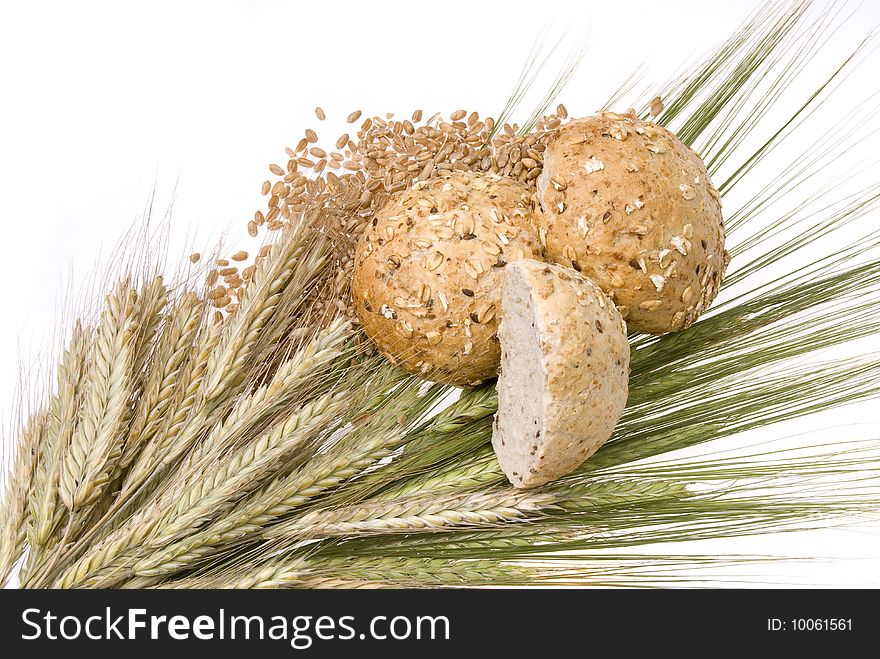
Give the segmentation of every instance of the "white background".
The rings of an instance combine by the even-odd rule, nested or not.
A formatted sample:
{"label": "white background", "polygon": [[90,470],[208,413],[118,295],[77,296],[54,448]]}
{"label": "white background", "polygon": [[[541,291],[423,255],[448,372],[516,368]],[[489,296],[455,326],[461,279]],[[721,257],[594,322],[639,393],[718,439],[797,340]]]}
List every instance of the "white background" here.
{"label": "white background", "polygon": [[[687,62],[730,34],[758,3],[713,1],[541,2],[469,2],[140,2],[4,2],[0,11],[0,220],[5,277],[0,342],[0,408],[5,428],[10,422],[20,363],[27,369],[50,340],[65,290],[86,278],[146,207],[155,186],[154,214],[159,218],[173,203],[171,255],[187,254],[190,243],[207,250],[228,230],[229,244],[245,244],[245,223],[264,202],[258,193],[270,162],[284,162],[283,146],[294,145],[306,127],[317,128],[327,144],[336,140],[348,112],[409,114],[415,107],[450,112],[460,107],[496,115],[510,92],[531,46],[543,27],[553,36],[569,34],[561,53],[587,33],[590,50],[561,99],[573,114],[590,114],[641,62],[647,62],[647,81],[661,84]],[[856,528],[718,541],[691,548],[711,551],[815,557],[820,560],[743,568],[734,574],[763,583],[880,585],[880,536],[877,525]],[[766,431],[769,437],[819,429],[820,437],[880,437],[875,408],[866,403]],[[880,3],[866,2],[835,36],[816,61],[832,63],[880,20]],[[852,83],[834,97],[843,109],[861,102],[866,88]],[[862,186],[878,179],[876,166],[851,172]],[[328,121],[320,127],[312,111],[317,103],[327,111]]]}

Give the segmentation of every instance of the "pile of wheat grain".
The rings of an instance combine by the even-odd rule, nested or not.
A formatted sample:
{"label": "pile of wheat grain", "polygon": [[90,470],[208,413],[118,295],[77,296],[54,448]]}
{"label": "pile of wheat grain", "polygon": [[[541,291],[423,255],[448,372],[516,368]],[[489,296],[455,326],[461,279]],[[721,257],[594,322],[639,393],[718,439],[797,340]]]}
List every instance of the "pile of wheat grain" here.
{"label": "pile of wheat grain", "polygon": [[[334,150],[320,146],[316,130],[307,129],[296,146],[285,150],[289,159],[284,167],[273,162],[268,168],[277,179],[263,181],[260,193],[269,197],[266,209],[257,211],[247,225],[248,235],[258,237],[262,231],[276,232],[304,213],[311,217],[315,225],[330,233],[336,241],[334,295],[331,302],[349,317],[353,316],[348,304],[354,248],[366,222],[385,204],[391,194],[408,188],[414,183],[451,171],[493,172],[514,178],[533,187],[542,170],[543,152],[547,141],[569,115],[561,103],[555,113],[542,118],[533,130],[523,132],[517,124],[497,126],[492,118],[481,119],[479,113],[458,109],[446,119],[439,112],[426,119],[422,110],[415,110],[409,119],[399,120],[391,113],[365,119],[354,134],[344,133],[335,140]],[[213,263],[208,279],[211,289],[208,295],[215,309],[233,313],[238,309],[246,284],[253,276],[254,266],[267,256],[264,247],[247,266],[249,255],[241,251]],[[347,124],[355,124],[361,117],[361,111],[354,111],[346,117]],[[314,112],[321,122],[327,117],[319,106]],[[193,254],[193,262],[199,261],[200,255]]]}

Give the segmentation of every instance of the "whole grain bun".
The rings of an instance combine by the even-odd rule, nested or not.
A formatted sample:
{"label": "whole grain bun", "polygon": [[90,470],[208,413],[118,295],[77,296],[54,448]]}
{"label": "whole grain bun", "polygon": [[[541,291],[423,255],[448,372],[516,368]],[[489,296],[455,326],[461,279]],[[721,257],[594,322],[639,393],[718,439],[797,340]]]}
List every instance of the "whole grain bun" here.
{"label": "whole grain bun", "polygon": [[627,399],[630,351],[624,320],[613,304],[594,283],[566,267],[529,260],[521,260],[507,266],[502,291],[502,318],[499,330],[502,352],[498,388],[499,405],[493,429],[492,444],[502,469],[514,486],[522,488],[535,487],[570,473],[599,448],[610,436],[624,408]]}
{"label": "whole grain bun", "polygon": [[418,184],[415,188],[396,194],[377,214],[356,249],[352,289],[353,301],[364,331],[384,355],[407,370],[431,380],[460,386],[472,385],[495,376],[500,355],[497,332],[502,274],[508,262],[540,255],[535,223],[536,201],[530,189],[510,179],[491,174],[457,173]]}
{"label": "whole grain bun", "polygon": [[547,258],[576,269],[597,283],[614,300],[632,330],[656,334],[681,330],[691,325],[714,300],[729,258],[725,248],[720,199],[699,156],[664,128],[631,116],[605,112],[564,125],[545,150],[543,171],[537,182],[539,199],[544,210],[540,237],[546,244]]}

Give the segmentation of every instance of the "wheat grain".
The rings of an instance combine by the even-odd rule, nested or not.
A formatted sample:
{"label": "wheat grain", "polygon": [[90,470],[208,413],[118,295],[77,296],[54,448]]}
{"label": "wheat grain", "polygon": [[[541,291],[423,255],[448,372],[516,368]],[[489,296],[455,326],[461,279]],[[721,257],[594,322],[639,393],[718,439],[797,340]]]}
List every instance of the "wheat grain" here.
{"label": "wheat grain", "polygon": [[[544,146],[562,122],[558,117],[551,115],[538,122],[533,134],[517,135],[512,127],[505,126],[506,131],[495,135],[493,119],[480,120],[478,113],[457,110],[446,123],[438,113],[422,123],[422,111],[413,112],[412,119],[401,122],[375,117],[365,119],[354,138],[347,133],[336,139],[335,148],[346,153],[333,152],[327,161],[327,151],[316,145],[319,136],[310,129],[289,156],[288,169],[271,188],[272,196],[269,201],[269,231],[281,229],[290,221],[308,215],[308,209],[321,209],[318,228],[335,236],[339,258],[334,267],[338,270],[336,298],[346,304],[353,249],[367,222],[392,194],[409,188],[413,183],[453,170],[488,171],[517,177],[531,187],[540,173]],[[520,156],[510,160],[510,152],[526,154],[530,167],[517,166]],[[349,124],[362,117],[358,110],[348,116]],[[342,167],[343,173],[323,172],[325,165],[334,171]],[[256,227],[248,226],[249,233],[262,224],[257,220]],[[314,161],[306,157],[306,152],[318,160]],[[352,314],[348,306],[344,313]]]}

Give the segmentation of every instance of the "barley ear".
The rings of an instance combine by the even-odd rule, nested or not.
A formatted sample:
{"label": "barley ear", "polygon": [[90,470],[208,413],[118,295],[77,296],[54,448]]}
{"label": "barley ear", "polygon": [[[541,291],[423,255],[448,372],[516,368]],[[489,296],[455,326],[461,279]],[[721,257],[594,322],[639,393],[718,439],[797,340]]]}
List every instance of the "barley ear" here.
{"label": "barley ear", "polygon": [[165,285],[162,276],[157,276],[143,283],[137,295],[134,313],[137,323],[137,327],[133,341],[134,348],[133,352],[132,371],[137,375],[142,375],[146,372],[164,310],[168,303],[168,289]]}

